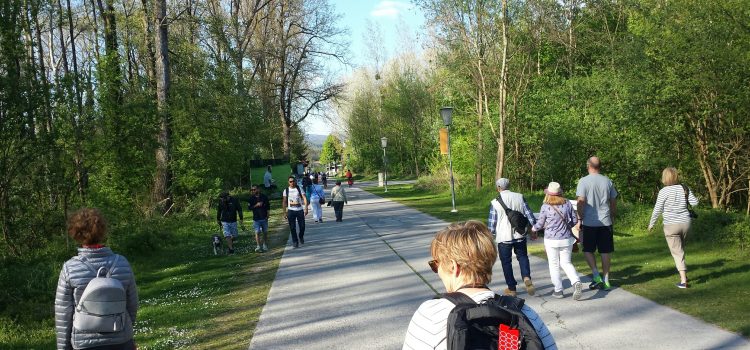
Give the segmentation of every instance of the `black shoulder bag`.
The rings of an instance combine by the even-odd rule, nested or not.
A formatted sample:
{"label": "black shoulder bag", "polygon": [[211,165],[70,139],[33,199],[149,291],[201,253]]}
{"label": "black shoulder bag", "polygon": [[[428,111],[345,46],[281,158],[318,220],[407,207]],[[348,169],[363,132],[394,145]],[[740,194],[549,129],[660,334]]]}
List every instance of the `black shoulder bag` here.
{"label": "black shoulder bag", "polygon": [[683,184],[681,184],[682,187],[684,192],[686,205],[689,215],[690,218],[694,219],[698,217],[697,213],[692,209],[690,204],[689,201],[689,190],[687,186]]}
{"label": "black shoulder bag", "polygon": [[503,208],[508,219],[511,225],[518,234],[525,236],[526,234],[526,228],[529,223],[529,221],[524,214],[514,210],[509,209],[505,204],[502,199],[498,193],[497,199],[500,204]]}

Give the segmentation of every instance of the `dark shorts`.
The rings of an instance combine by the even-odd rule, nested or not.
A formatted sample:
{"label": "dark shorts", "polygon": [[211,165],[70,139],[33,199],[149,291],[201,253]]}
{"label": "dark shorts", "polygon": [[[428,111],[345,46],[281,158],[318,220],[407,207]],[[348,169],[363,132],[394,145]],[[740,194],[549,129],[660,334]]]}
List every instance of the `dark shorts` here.
{"label": "dark shorts", "polygon": [[613,228],[610,226],[593,227],[589,226],[581,226],[583,237],[583,251],[586,252],[593,253],[597,250],[600,254],[605,253],[610,253],[614,252]]}

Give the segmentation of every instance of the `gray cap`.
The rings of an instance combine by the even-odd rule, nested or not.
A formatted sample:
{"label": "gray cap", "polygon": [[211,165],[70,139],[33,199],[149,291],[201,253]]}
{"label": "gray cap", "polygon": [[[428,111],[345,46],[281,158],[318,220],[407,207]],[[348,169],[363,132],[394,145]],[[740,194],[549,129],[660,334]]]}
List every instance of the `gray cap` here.
{"label": "gray cap", "polygon": [[509,179],[505,178],[501,178],[497,180],[496,181],[495,183],[497,188],[508,189],[509,187],[510,182]]}

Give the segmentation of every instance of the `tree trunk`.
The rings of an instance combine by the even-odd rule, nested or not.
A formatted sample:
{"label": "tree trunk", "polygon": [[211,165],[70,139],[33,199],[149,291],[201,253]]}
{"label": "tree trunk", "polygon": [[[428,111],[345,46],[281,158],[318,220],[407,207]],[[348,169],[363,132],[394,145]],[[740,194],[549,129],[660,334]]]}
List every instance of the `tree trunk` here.
{"label": "tree trunk", "polygon": [[504,169],[505,155],[505,141],[504,136],[505,122],[507,115],[506,101],[507,97],[508,46],[508,9],[507,0],[502,0],[502,41],[503,45],[501,61],[501,69],[499,90],[500,94],[499,99],[499,107],[500,113],[498,125],[497,136],[496,170],[495,175],[497,179],[502,178]]}
{"label": "tree trunk", "polygon": [[[57,0],[58,18],[58,30],[60,34],[60,39],[59,37],[60,44],[60,48],[63,70],[63,71],[66,76],[69,72],[69,68],[66,49],[65,38],[63,27],[63,11],[61,1]],[[52,29],[49,30],[53,31]]]}
{"label": "tree trunk", "polygon": [[166,0],[154,0],[154,27],[156,30],[156,45],[157,51],[156,70],[157,78],[156,83],[157,107],[157,111],[159,119],[159,130],[157,136],[156,163],[156,173],[153,191],[153,198],[156,203],[164,203],[163,208],[169,208],[170,202],[170,190],[172,178],[169,164],[171,157],[170,147],[171,133],[170,116],[168,106],[168,98],[170,86],[170,65],[168,55],[168,30],[165,18],[166,16]]}
{"label": "tree trunk", "polygon": [[483,113],[484,109],[483,105],[484,97],[483,90],[484,92],[484,86],[478,90],[477,107],[478,114],[477,117],[477,141],[478,145],[477,150],[477,157],[475,163],[475,189],[480,190],[482,186],[482,180],[483,162],[482,163],[483,154],[482,124],[484,116]]}

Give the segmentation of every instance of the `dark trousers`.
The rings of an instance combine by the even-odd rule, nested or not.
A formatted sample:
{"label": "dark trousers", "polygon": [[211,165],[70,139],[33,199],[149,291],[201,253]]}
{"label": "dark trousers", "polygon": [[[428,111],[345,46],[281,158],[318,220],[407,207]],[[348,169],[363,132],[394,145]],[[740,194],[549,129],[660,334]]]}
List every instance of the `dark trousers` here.
{"label": "dark trousers", "polygon": [[526,240],[515,242],[509,244],[503,243],[498,243],[498,250],[506,283],[510,290],[515,290],[517,283],[513,273],[512,260],[512,252],[515,252],[517,260],[520,266],[521,272],[523,278],[528,277],[530,278],[530,265],[527,252],[527,244]]}
{"label": "dark trousers", "polygon": [[[304,210],[294,211],[296,210],[288,210],[287,213],[288,223],[290,227],[291,235],[293,243],[297,244],[299,241],[304,239],[305,225]],[[298,223],[299,227],[299,234],[296,227]]]}
{"label": "dark trousers", "polygon": [[343,210],[344,202],[342,201],[333,201],[332,204],[334,209],[336,221],[342,221]]}

